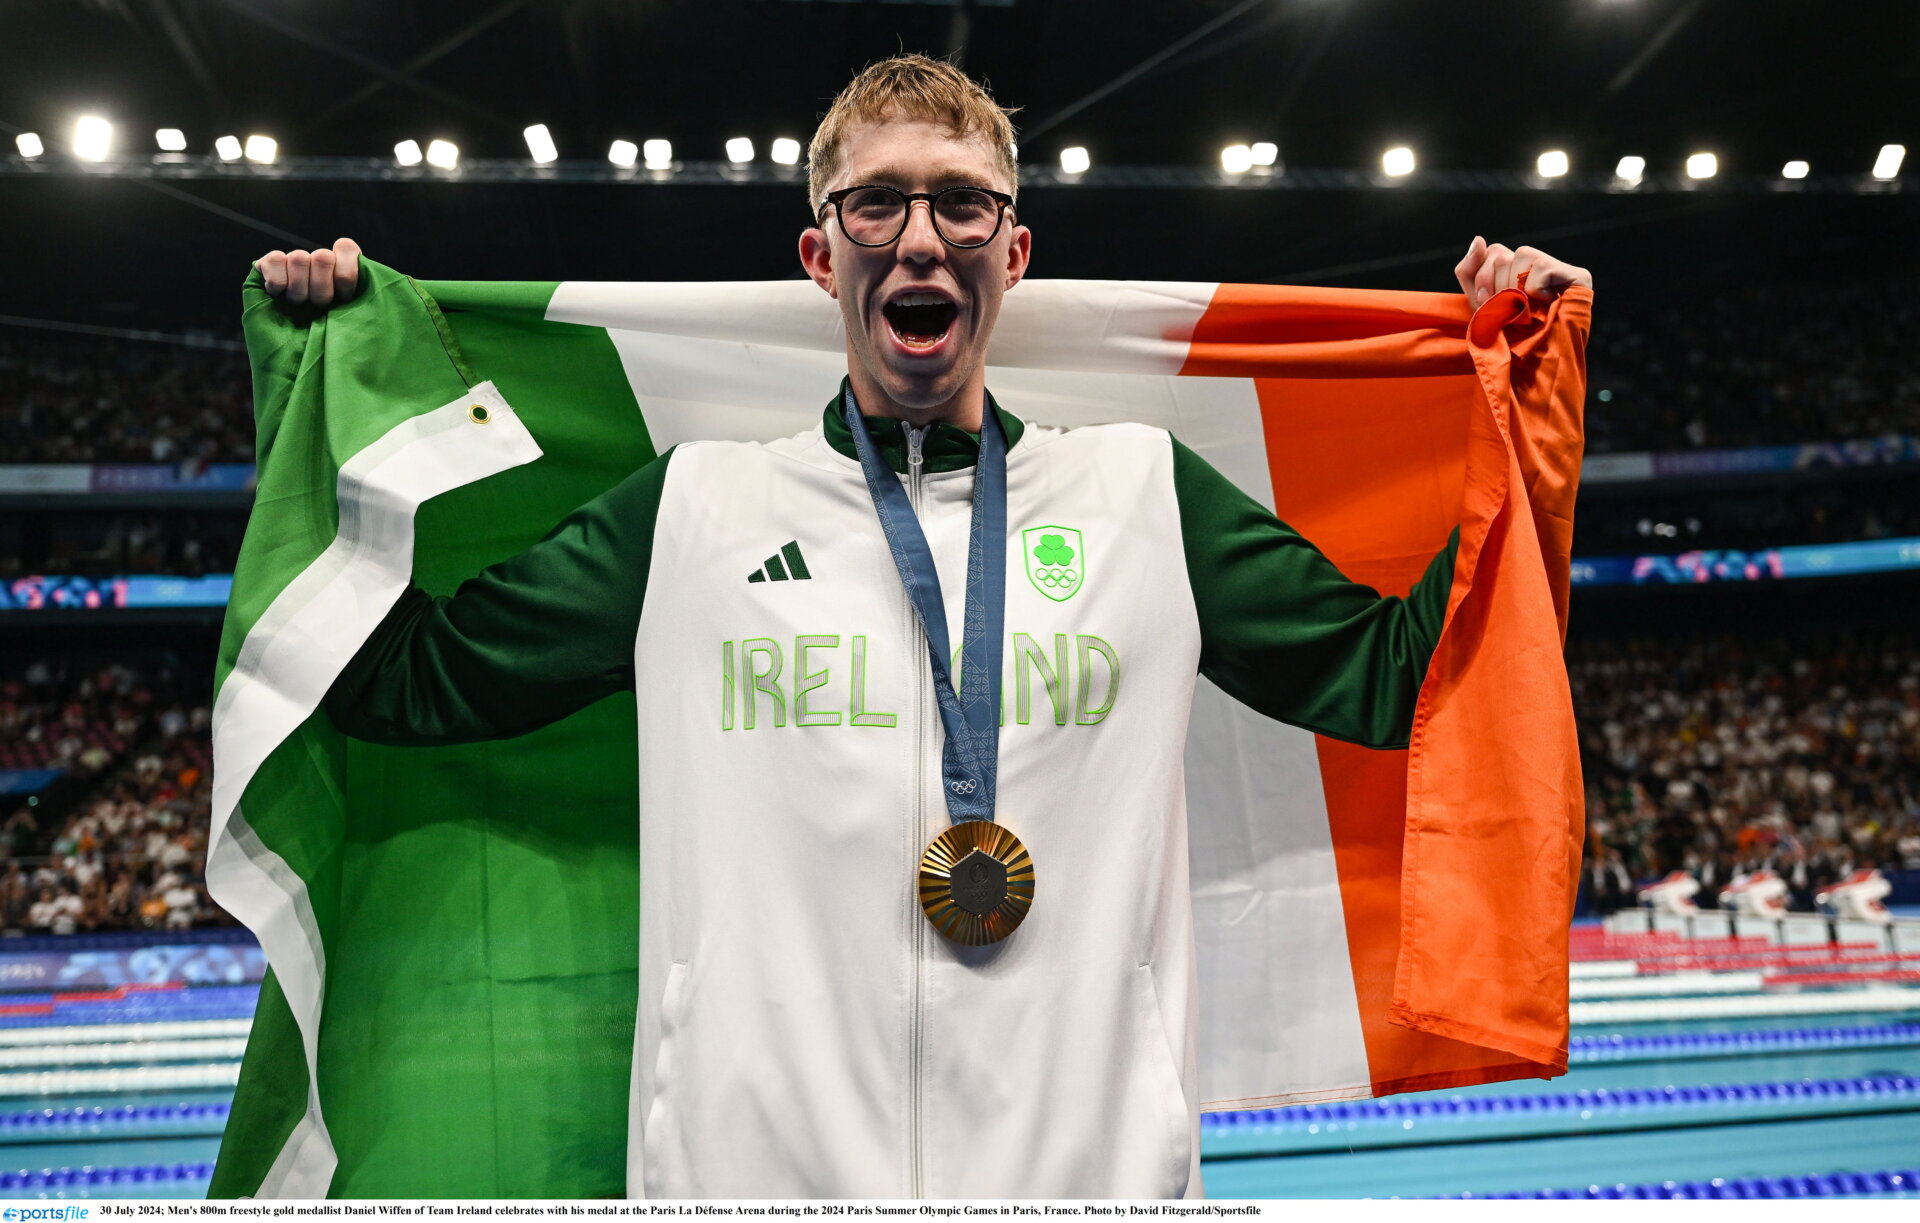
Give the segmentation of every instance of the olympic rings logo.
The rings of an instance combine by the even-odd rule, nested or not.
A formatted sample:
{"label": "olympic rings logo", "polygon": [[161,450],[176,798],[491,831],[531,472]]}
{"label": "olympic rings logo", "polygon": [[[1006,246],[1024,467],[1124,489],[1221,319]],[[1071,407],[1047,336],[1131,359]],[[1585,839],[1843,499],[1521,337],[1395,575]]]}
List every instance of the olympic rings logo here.
{"label": "olympic rings logo", "polygon": [[948,783],[950,789],[957,794],[973,794],[977,788],[976,780],[966,779],[968,780],[952,781]]}
{"label": "olympic rings logo", "polygon": [[1062,569],[1042,568],[1037,573],[1036,580],[1044,585],[1058,588],[1071,586],[1077,584],[1079,577],[1078,572],[1071,568]]}

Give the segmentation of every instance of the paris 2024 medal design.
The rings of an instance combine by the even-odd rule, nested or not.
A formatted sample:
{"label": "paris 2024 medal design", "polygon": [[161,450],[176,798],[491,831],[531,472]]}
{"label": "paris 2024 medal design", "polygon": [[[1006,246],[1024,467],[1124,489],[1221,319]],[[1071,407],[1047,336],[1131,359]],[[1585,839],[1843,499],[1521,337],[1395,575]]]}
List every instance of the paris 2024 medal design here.
{"label": "paris 2024 medal design", "polygon": [[977,946],[995,943],[1007,937],[1022,922],[1034,900],[1035,870],[1026,846],[1004,826],[987,820],[966,820],[948,828],[928,844],[920,860],[918,875],[919,900],[930,923],[946,938],[965,945]]}

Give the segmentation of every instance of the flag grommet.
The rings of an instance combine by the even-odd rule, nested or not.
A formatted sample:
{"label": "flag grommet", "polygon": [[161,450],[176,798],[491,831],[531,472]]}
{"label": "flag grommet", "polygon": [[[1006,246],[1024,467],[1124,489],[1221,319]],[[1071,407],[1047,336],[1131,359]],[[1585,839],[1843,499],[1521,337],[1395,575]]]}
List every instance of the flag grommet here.
{"label": "flag grommet", "polygon": [[476,403],[470,406],[468,415],[471,421],[478,424],[488,424],[491,419],[490,411],[483,405]]}

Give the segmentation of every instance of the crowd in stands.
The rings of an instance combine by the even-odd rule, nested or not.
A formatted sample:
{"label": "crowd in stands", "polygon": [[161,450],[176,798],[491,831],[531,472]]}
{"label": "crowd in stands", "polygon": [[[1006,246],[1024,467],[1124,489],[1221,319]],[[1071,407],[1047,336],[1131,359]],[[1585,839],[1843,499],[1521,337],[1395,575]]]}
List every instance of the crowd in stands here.
{"label": "crowd in stands", "polygon": [[[146,672],[126,665],[85,665],[39,660],[0,679],[0,753],[22,763],[0,766],[64,768],[69,800],[60,814],[19,796],[0,799],[0,907],[0,928],[10,932],[52,933],[233,924],[206,895],[204,874],[211,792],[211,760],[208,706],[184,696],[206,685],[165,667]],[[104,726],[110,733],[96,740],[85,731]]]}
{"label": "crowd in stands", "polygon": [[0,681],[0,770],[62,769],[97,775],[122,754],[141,731],[149,715],[153,694],[128,667],[109,666],[71,678],[53,663],[41,660]]}
{"label": "crowd in stands", "polygon": [[1814,892],[1859,868],[1920,869],[1920,635],[1859,633],[1836,637],[1717,636],[1576,646],[1569,660],[1587,786],[1588,884],[1603,909],[1633,903],[1632,888],[1677,869],[1688,870],[1703,884],[1696,901],[1707,904],[1738,875],[1769,867],[1789,883],[1794,908],[1812,909]]}
{"label": "crowd in stands", "polygon": [[1806,283],[1716,282],[1711,292],[1677,292],[1658,302],[1617,301],[1596,310],[1589,345],[1587,452],[1724,448],[1920,432],[1920,364],[1912,359],[1913,338],[1920,328],[1914,281],[1852,275]]}
{"label": "crowd in stands", "polygon": [[[1633,903],[1634,889],[1675,869],[1690,870],[1703,885],[1697,900],[1706,905],[1738,875],[1769,867],[1788,882],[1796,908],[1811,909],[1813,892],[1859,868],[1920,870],[1920,633],[1829,636],[1730,635],[1576,643],[1568,657],[1588,791],[1587,886],[1603,909]],[[232,924],[205,895],[204,870],[210,803],[210,739],[203,678],[158,670],[38,662],[0,679],[0,753],[15,762],[50,762],[72,769],[87,787],[58,820],[45,821],[17,800],[0,799],[0,874],[0,909],[6,930],[55,932]]]}
{"label": "crowd in stands", "polygon": [[244,353],[163,343],[74,337],[50,332],[0,328],[0,453],[8,463],[122,463],[253,462],[254,436],[248,368]]}
{"label": "crowd in stands", "polygon": [[244,513],[234,512],[152,511],[104,511],[77,505],[73,511],[44,515],[41,521],[29,521],[25,514],[0,523],[0,580],[28,574],[78,575],[92,577],[131,574],[164,574],[189,577],[232,571],[245,525]]}

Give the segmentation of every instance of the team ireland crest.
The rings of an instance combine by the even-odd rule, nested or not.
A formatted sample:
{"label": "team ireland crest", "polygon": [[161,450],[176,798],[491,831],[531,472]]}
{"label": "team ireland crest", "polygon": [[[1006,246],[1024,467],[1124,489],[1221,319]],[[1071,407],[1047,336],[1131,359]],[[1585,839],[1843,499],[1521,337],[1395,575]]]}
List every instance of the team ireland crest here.
{"label": "team ireland crest", "polygon": [[1054,601],[1066,601],[1083,586],[1086,566],[1081,531],[1055,525],[1027,528],[1022,534],[1027,573],[1036,590]]}

